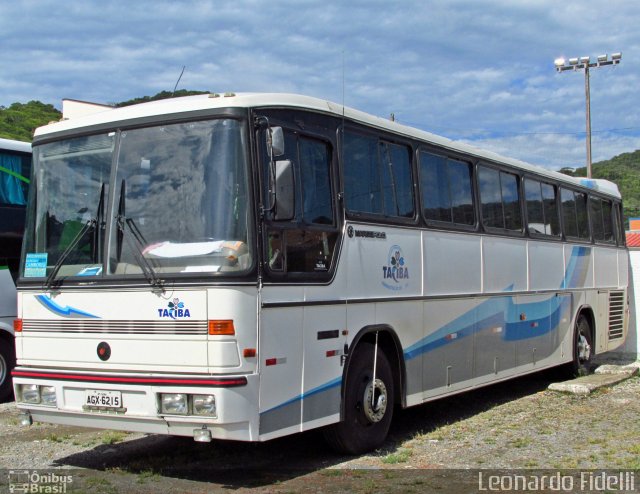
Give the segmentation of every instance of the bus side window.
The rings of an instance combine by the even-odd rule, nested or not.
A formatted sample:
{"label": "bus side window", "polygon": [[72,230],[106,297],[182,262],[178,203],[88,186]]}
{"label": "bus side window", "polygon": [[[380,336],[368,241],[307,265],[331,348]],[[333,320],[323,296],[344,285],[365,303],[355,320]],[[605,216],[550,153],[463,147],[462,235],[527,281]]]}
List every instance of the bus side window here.
{"label": "bus side window", "polygon": [[490,229],[505,230],[511,232],[522,232],[522,219],[518,183],[519,177],[514,174],[483,166],[478,166],[478,176],[483,224]]}
{"label": "bus side window", "polygon": [[475,213],[473,205],[472,180],[471,166],[469,163],[425,152],[420,152],[420,165],[419,169],[423,208],[423,213],[427,221],[444,222],[459,225],[473,226],[475,222]]}
{"label": "bus side window", "polygon": [[295,191],[295,213],[292,221],[271,221],[267,230],[267,262],[269,270],[274,273],[324,273],[329,271],[338,234],[336,226],[330,175],[331,161],[331,149],[327,142],[285,130],[285,153],[283,158],[291,160],[294,169]]}
{"label": "bus side window", "polygon": [[414,218],[413,182],[411,168],[410,150],[407,146],[391,143],[373,136],[363,135],[352,132],[344,132],[344,182],[345,204],[349,212],[399,218]]}
{"label": "bus side window", "polygon": [[541,182],[530,178],[525,178],[525,192],[527,215],[527,225],[530,233],[536,235],[545,235],[558,237],[561,233],[556,202],[556,189],[553,185]]}

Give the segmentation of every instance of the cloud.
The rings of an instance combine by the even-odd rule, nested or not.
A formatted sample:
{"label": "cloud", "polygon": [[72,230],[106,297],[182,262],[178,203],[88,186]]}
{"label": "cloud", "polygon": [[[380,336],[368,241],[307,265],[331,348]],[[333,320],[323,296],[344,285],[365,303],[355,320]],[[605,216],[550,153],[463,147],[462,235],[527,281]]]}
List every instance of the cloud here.
{"label": "cloud", "polygon": [[584,74],[555,72],[552,61],[559,56],[599,55],[604,52],[623,51],[621,66],[592,70],[591,79],[594,158],[610,152],[634,151],[640,131],[639,98],[634,90],[640,79],[640,68],[632,61],[640,56],[636,22],[640,15],[640,3],[612,0],[605,8],[592,2],[537,0],[513,2],[509,0],[407,0],[400,2],[369,0],[334,2],[311,0],[283,0],[267,3],[256,0],[111,1],[98,4],[79,0],[18,0],[0,5],[1,106],[36,99],[59,106],[63,97],[107,103],[120,101],[173,89],[183,66],[187,66],[178,88],[220,91],[272,91],[295,92],[333,100],[385,118],[393,112],[399,121],[553,168],[560,163],[579,163],[584,149]]}

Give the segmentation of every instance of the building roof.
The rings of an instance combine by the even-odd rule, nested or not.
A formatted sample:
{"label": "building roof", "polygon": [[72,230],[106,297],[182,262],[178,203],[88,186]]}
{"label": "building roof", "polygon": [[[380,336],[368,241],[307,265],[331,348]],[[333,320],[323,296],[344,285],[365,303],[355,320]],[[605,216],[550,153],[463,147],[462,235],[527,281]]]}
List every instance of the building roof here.
{"label": "building roof", "polygon": [[640,231],[632,231],[630,232],[626,232],[626,237],[627,247],[632,248],[640,248]]}

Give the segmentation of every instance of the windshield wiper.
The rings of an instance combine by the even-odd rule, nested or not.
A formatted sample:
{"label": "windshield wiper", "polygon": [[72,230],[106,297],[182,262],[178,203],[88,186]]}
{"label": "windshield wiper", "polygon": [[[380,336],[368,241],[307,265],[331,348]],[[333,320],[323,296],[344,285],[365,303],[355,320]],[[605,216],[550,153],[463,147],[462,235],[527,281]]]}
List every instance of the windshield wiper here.
{"label": "windshield wiper", "polygon": [[[119,235],[118,242],[118,257],[120,257],[122,239],[124,238],[129,246],[136,261],[150,285],[152,286],[154,292],[156,291],[165,292],[163,281],[159,279],[153,267],[149,261],[144,255],[143,250],[147,243],[142,233],[132,218],[127,218],[125,214],[125,181],[123,178],[122,182],[119,202],[118,213],[116,217],[116,223]],[[129,236],[124,234],[127,226],[135,240],[134,243]]]}
{"label": "windshield wiper", "polygon": [[49,290],[51,289],[59,271],[68,257],[85,235],[89,231],[94,227],[94,244],[93,251],[94,259],[96,259],[97,251],[97,237],[99,234],[98,229],[103,212],[104,202],[104,191],[105,187],[103,182],[101,186],[100,198],[98,206],[96,216],[87,221],[71,241],[64,251],[62,252],[48,277],[45,282],[45,287]]}

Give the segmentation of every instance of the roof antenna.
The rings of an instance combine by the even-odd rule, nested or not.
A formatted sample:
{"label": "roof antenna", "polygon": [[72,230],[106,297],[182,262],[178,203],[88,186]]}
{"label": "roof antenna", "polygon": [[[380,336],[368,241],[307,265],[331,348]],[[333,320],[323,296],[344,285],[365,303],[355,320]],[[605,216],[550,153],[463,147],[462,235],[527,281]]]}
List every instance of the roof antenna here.
{"label": "roof antenna", "polygon": [[175,85],[172,93],[172,97],[174,96],[176,89],[184,73],[186,66],[183,66],[179,77]]}

